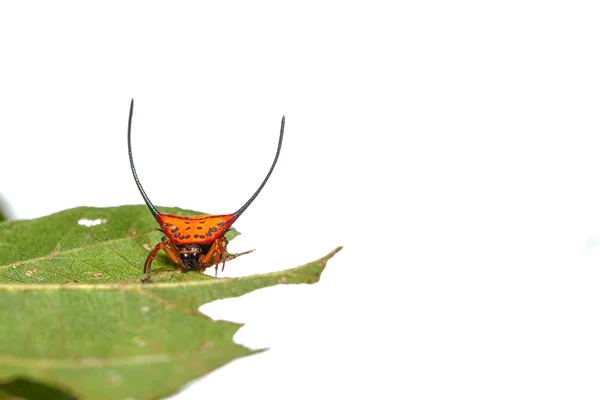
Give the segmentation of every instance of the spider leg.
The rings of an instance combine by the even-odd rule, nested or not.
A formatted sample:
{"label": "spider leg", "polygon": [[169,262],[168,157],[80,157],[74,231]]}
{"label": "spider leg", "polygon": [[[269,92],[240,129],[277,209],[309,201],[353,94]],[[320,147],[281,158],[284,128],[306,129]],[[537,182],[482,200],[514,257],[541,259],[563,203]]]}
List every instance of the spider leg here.
{"label": "spider leg", "polygon": [[[221,248],[221,253],[223,256],[222,270],[223,272],[224,268],[227,257],[226,249],[225,249],[228,244],[228,239],[227,239],[223,236],[221,241],[219,244],[219,245]],[[215,264],[217,270],[218,263],[217,261]],[[224,246],[223,244],[224,242]]]}
{"label": "spider leg", "polygon": [[215,276],[217,276],[218,269],[218,265],[222,258],[223,261],[222,268],[223,271],[226,259],[226,250],[223,244],[227,245],[228,241],[224,236],[214,241],[206,255],[202,256],[202,264],[208,263],[214,254],[215,260]]}
{"label": "spider leg", "polygon": [[182,264],[179,260],[178,254],[178,250],[171,241],[167,237],[163,237],[161,242],[159,242],[148,256],[145,262],[144,267],[144,273],[147,273],[149,279],[150,277],[151,265],[155,258],[157,254],[161,249],[165,251],[172,261],[178,264]]}

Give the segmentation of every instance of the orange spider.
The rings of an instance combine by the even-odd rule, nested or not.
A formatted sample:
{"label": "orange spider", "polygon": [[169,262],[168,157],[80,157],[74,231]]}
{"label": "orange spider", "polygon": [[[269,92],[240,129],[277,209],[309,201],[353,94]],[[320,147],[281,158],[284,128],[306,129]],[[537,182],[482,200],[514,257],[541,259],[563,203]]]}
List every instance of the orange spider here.
{"label": "orange spider", "polygon": [[200,271],[205,269],[210,261],[214,257],[215,270],[219,269],[218,264],[222,261],[222,269],[224,268],[226,257],[226,246],[228,242],[224,235],[232,225],[256,198],[265,185],[274,169],[280,153],[283,137],[285,122],[285,115],[282,119],[278,145],[274,160],[265,178],[257,190],[241,208],[232,214],[218,215],[186,216],[160,213],[154,206],[146,194],[138,178],[134,165],[131,146],[131,128],[134,102],[132,98],[130,109],[128,129],[128,146],[131,168],[135,182],[146,204],[160,226],[160,230],[165,235],[150,253],[147,258],[144,265],[144,273],[147,273],[149,282],[151,265],[157,254],[161,249],[165,251],[172,261],[182,266],[186,270],[195,270]]}

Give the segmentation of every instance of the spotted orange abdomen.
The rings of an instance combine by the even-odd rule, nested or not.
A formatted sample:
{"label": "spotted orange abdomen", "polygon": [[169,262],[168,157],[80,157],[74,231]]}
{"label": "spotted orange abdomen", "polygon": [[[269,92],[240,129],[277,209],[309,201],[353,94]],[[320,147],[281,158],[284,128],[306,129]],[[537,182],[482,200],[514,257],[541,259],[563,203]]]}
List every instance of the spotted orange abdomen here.
{"label": "spotted orange abdomen", "polygon": [[189,244],[209,244],[223,236],[237,218],[234,214],[220,215],[188,216],[184,216],[169,214],[157,214],[156,218],[166,236],[178,245]]}

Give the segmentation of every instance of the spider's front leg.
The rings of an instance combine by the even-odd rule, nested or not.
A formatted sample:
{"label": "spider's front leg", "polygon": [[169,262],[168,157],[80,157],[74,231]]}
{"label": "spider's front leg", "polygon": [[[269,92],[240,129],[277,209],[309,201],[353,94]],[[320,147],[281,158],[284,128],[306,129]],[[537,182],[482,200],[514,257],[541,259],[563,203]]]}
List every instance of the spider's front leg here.
{"label": "spider's front leg", "polygon": [[220,238],[215,240],[211,246],[207,254],[202,257],[202,265],[209,263],[214,254],[215,276],[217,276],[218,269],[218,265],[222,258],[222,270],[223,272],[227,256],[226,247],[229,241],[223,236]]}
{"label": "spider's front leg", "polygon": [[145,262],[143,272],[148,274],[148,280],[150,277],[151,265],[155,258],[157,254],[161,249],[165,251],[172,261],[178,264],[181,264],[180,260],[178,255],[179,251],[171,241],[167,237],[163,237],[161,242],[159,242],[148,256]]}

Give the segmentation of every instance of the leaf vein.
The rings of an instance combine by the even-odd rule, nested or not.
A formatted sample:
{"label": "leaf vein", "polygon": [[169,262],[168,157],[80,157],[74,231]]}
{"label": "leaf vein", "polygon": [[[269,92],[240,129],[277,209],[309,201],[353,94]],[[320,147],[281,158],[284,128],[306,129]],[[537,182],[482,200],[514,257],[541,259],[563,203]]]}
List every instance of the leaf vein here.
{"label": "leaf vein", "polygon": [[0,356],[0,366],[21,366],[44,369],[49,368],[75,369],[84,368],[104,368],[108,366],[130,366],[150,364],[157,364],[171,362],[174,358],[185,357],[185,353],[171,355],[167,354],[150,354],[136,355],[124,357],[114,357],[108,358],[92,357],[77,359],[39,358],[32,358],[4,355]]}

